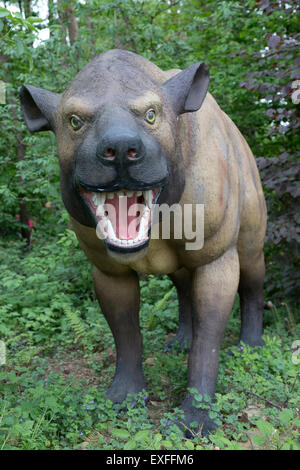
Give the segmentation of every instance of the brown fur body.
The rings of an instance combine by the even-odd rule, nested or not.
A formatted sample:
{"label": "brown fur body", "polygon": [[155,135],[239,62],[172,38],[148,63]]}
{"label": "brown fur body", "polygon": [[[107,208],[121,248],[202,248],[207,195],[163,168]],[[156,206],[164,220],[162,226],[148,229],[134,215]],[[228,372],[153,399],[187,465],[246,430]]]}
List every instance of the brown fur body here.
{"label": "brown fur body", "polygon": [[[194,112],[174,111],[175,98],[171,106],[173,88],[166,86],[167,95],[161,86],[172,77],[177,77],[179,70],[164,72],[140,56],[122,51],[110,51],[101,55],[81,71],[61,98],[57,96],[56,110],[47,116],[48,128],[56,132],[62,179],[62,194],[80,245],[94,266],[95,289],[100,305],[113,333],[117,350],[116,375],[107,395],[112,399],[120,402],[130,393],[140,392],[146,386],[142,370],[142,344],[138,318],[139,306],[139,286],[137,273],[168,274],[177,288],[179,299],[179,330],[176,338],[182,345],[191,343],[188,368],[188,387],[196,387],[202,394],[206,393],[213,397],[217,379],[219,346],[236,293],[239,289],[242,311],[242,325],[240,339],[252,346],[262,345],[262,320],[264,267],[263,248],[266,225],[266,207],[256,163],[247,143],[233,123],[219,107],[208,92],[200,109]],[[76,155],[79,177],[96,185],[100,179],[106,185],[117,176],[113,166],[100,171],[96,160],[85,161],[81,164],[80,144],[90,138],[89,149],[94,149],[87,124],[87,130],[73,134],[67,126],[70,113],[85,115],[87,123],[96,115],[98,129],[115,126],[116,118],[131,127],[137,126],[141,135],[145,132],[150,133],[163,152],[160,160],[152,164],[153,180],[165,177],[164,155],[166,155],[169,179],[161,195],[160,202],[187,204],[204,204],[204,247],[199,250],[185,250],[186,239],[150,240],[148,248],[133,254],[111,253],[96,235],[95,227],[87,218],[79,198],[70,181]],[[186,425],[195,420],[203,424],[204,435],[214,427],[207,414],[193,407],[191,394],[187,392],[183,405]],[[137,117],[153,104],[157,101],[157,122],[150,129]],[[146,162],[144,167],[128,167],[128,181],[139,172],[139,178],[146,184],[150,178]],[[23,92],[23,110],[28,101]],[[32,130],[48,130],[43,126]],[[39,107],[45,115],[42,102]]]}
{"label": "brown fur body", "polygon": [[106,273],[119,275],[120,271],[124,272],[132,270],[148,274],[170,274],[181,268],[192,269],[209,263],[217,259],[232,246],[236,247],[242,263],[262,252],[266,226],[266,211],[264,197],[255,160],[245,140],[231,120],[224,114],[210,94],[208,94],[200,110],[194,114],[181,116],[181,141],[186,142],[186,135],[190,136],[189,146],[196,149],[195,153],[184,152],[185,180],[185,188],[180,200],[182,206],[187,203],[205,204],[205,245],[198,251],[185,251],[186,240],[150,240],[149,248],[145,256],[122,267],[112,258],[107,253],[103,242],[99,240],[93,228],[88,229],[72,218],[72,224],[82,247],[93,264]]}

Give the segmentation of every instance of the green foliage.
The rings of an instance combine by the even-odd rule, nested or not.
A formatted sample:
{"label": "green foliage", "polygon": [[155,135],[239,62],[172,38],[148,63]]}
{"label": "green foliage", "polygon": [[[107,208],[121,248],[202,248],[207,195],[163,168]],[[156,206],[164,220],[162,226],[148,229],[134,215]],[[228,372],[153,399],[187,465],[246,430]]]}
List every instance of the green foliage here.
{"label": "green foliage", "polygon": [[65,329],[63,310],[65,303],[74,300],[76,307],[83,296],[89,296],[90,292],[86,293],[86,286],[83,293],[77,297],[78,291],[82,290],[85,282],[91,279],[90,269],[87,264],[85,273],[79,270],[85,255],[79,250],[73,231],[67,231],[57,239],[53,239],[53,243],[46,246],[44,240],[34,245],[31,255],[29,257],[23,242],[15,242],[9,246],[1,243],[0,257],[1,287],[1,302],[0,306],[1,316],[0,334],[10,337],[24,332],[28,335],[34,335],[35,344],[49,344],[53,335]]}
{"label": "green foliage", "polygon": [[[258,160],[267,199],[269,218],[266,252],[267,264],[266,290],[274,298],[295,297],[298,288],[299,250],[299,219],[297,211],[299,204],[298,171],[299,123],[298,108],[292,100],[293,84],[299,77],[299,65],[297,55],[297,24],[299,17],[299,5],[293,0],[263,2],[251,0],[210,1],[182,0],[178,2],[157,2],[153,0],[107,0],[100,2],[90,0],[84,4],[75,2],[72,10],[76,17],[79,32],[70,46],[66,38],[66,29],[62,28],[66,6],[62,1],[62,10],[55,4],[51,15],[49,40],[37,42],[37,33],[45,25],[33,10],[27,18],[18,13],[11,13],[5,8],[1,9],[1,62],[0,77],[7,85],[7,104],[0,106],[1,129],[0,134],[0,196],[2,205],[5,209],[2,216],[1,233],[17,235],[21,227],[17,219],[21,203],[26,203],[35,226],[47,231],[55,229],[62,207],[59,191],[59,177],[53,136],[29,136],[21,117],[17,96],[21,83],[29,83],[58,92],[62,92],[78,71],[96,54],[111,48],[125,48],[143,55],[164,69],[185,67],[193,62],[203,60],[209,65],[211,78],[210,90],[222,108],[233,120],[245,136]],[[24,159],[17,156],[20,141],[25,147]]]}
{"label": "green foliage", "polygon": [[[299,219],[297,208],[299,204],[298,171],[299,122],[298,107],[291,101],[292,81],[299,79],[299,60],[296,56],[298,9],[297,1],[209,1],[188,0],[161,2],[153,0],[89,0],[72,4],[71,14],[76,15],[79,34],[70,42],[65,2],[55,3],[49,22],[42,21],[34,7],[25,15],[0,7],[0,80],[6,83],[6,105],[0,105],[0,200],[1,204],[0,249],[0,338],[7,346],[7,364],[0,369],[0,448],[7,449],[178,449],[182,450],[259,448],[278,449],[299,449],[299,365],[293,363],[291,345],[299,336],[295,294],[299,285]],[[32,135],[26,130],[19,106],[18,91],[23,82],[62,93],[75,75],[94,55],[115,47],[127,49],[141,54],[164,69],[185,67],[196,61],[204,61],[209,65],[211,78],[210,90],[222,108],[233,120],[245,136],[258,160],[267,200],[269,217],[268,240],[266,247],[267,268],[266,289],[269,296],[285,300],[265,313],[265,347],[258,350],[234,349],[230,358],[226,349],[237,343],[240,324],[237,300],[222,344],[216,400],[213,404],[193,390],[195,405],[209,410],[210,417],[221,426],[207,442],[196,433],[192,441],[185,439],[179,426],[182,419],[182,411],[178,409],[185,393],[187,360],[184,352],[164,354],[164,342],[176,331],[178,303],[171,281],[165,276],[141,278],[141,322],[144,344],[144,368],[149,392],[147,408],[145,394],[128,398],[125,404],[117,406],[106,400],[102,392],[111,382],[114,371],[113,339],[92,292],[91,268],[79,247],[73,232],[67,228],[67,217],[59,192],[59,175],[54,136],[48,134]],[[22,238],[21,208],[24,203],[34,224],[29,250]],[[44,26],[50,26],[50,39],[41,41],[37,35]]]}
{"label": "green foliage", "polygon": [[[288,409],[286,409],[280,413],[278,417],[279,422],[279,429],[275,427],[269,422],[261,418],[255,421],[255,423],[260,433],[253,436],[253,443],[260,447],[271,449],[290,450],[300,450],[300,444],[298,440],[298,433],[300,422],[299,418],[294,418],[293,411]],[[288,431],[288,436],[283,440],[279,433]]]}
{"label": "green foliage", "polygon": [[[182,450],[260,448],[283,449],[299,449],[299,364],[293,364],[291,346],[299,334],[296,311],[282,304],[265,315],[265,347],[256,349],[232,349],[234,356],[227,356],[227,349],[238,342],[240,308],[236,303],[222,344],[216,399],[213,403],[193,390],[196,406],[209,410],[210,417],[220,426],[209,442],[195,433],[193,441],[188,441],[179,427],[183,417],[179,406],[185,393],[187,360],[185,352],[164,354],[164,344],[168,335],[176,330],[178,305],[171,291],[170,280],[165,277],[158,279],[152,276],[141,281],[143,302],[141,320],[144,343],[144,368],[149,392],[127,398],[124,405],[113,405],[100,390],[107,388],[114,374],[113,341],[112,336],[92,294],[92,282],[89,263],[84,257],[72,232],[66,229],[58,238],[44,239],[33,244],[31,252],[26,251],[23,243],[12,241],[6,248],[11,264],[5,263],[3,244],[0,251],[2,268],[0,334],[7,348],[7,363],[0,369],[0,446],[4,449],[74,449],[83,447],[90,449],[153,449]],[[154,312],[159,320],[150,324]]]}
{"label": "green foliage", "polygon": [[78,314],[78,312],[71,311],[71,309],[66,305],[64,305],[64,312],[71,326],[74,331],[76,339],[76,342],[82,340],[86,335],[86,329],[84,324],[80,318]]}

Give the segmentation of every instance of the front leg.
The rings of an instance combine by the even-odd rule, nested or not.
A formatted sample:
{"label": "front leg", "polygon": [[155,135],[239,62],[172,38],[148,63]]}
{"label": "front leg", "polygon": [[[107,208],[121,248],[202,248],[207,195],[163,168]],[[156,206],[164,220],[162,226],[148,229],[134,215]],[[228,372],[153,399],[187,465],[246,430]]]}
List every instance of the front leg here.
{"label": "front leg", "polygon": [[95,267],[93,273],[95,290],[100,306],[112,332],[115,342],[117,355],[115,375],[111,386],[107,391],[107,397],[113,401],[119,403],[124,401],[128,393],[136,394],[147,388],[142,369],[142,339],[139,324],[139,317],[140,293],[138,276],[133,270],[121,276],[112,276],[105,274]]}
{"label": "front leg", "polygon": [[[220,258],[209,264],[196,269],[193,276],[192,289],[193,316],[192,320],[193,332],[193,339],[188,364],[188,388],[195,387],[201,395],[208,394],[212,400],[215,392],[218,370],[218,358],[220,345],[237,290],[239,279],[239,262],[237,253],[235,249],[230,249]],[[184,424],[189,427],[191,423],[196,421],[202,428],[202,435],[206,436],[216,427],[208,415],[208,411],[193,407],[193,397],[188,390],[182,406],[185,415]]]}

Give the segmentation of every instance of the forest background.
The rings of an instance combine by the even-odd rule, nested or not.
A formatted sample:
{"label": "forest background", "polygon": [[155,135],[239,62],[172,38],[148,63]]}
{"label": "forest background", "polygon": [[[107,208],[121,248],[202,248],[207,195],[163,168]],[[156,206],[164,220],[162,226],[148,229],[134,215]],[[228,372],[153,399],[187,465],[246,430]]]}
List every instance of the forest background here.
{"label": "forest background", "polygon": [[[299,316],[299,241],[300,237],[299,134],[300,71],[299,44],[299,3],[295,0],[227,0],[168,0],[81,0],[22,0],[0,2],[0,198],[1,202],[0,247],[1,266],[0,339],[5,345],[6,358],[0,373],[0,440],[3,448],[77,448],[82,442],[95,448],[183,448],[229,448],[242,445],[280,448],[298,446],[294,433],[299,423],[295,398],[298,382],[297,341],[297,320]],[[23,82],[56,92],[63,92],[79,70],[97,54],[112,48],[126,49],[142,55],[164,69],[185,67],[197,61],[204,61],[210,68],[210,91],[221,107],[237,125],[249,143],[259,167],[268,207],[268,227],[265,250],[267,271],[265,286],[266,300],[273,304],[265,316],[266,346],[263,354],[245,353],[228,365],[225,355],[221,357],[219,386],[224,392],[224,381],[229,387],[217,403],[215,413],[221,427],[210,444],[196,435],[194,444],[184,438],[177,429],[168,413],[178,405],[184,390],[185,368],[178,376],[178,360],[185,364],[186,357],[182,351],[172,358],[161,350],[163,341],[175,332],[177,323],[177,298],[170,282],[166,277],[141,279],[145,350],[145,366],[149,374],[150,409],[128,407],[126,418],[105,405],[103,395],[96,407],[96,384],[102,388],[113,376],[114,349],[112,338],[101,316],[93,294],[90,265],[79,249],[60,197],[59,174],[54,136],[47,133],[32,135],[27,131],[21,114],[18,92]],[[239,307],[236,301],[224,344],[224,348],[238,337]],[[82,390],[81,380],[85,380],[91,388]],[[263,385],[257,377],[264,377],[268,384]],[[258,432],[253,442],[249,432]]]}

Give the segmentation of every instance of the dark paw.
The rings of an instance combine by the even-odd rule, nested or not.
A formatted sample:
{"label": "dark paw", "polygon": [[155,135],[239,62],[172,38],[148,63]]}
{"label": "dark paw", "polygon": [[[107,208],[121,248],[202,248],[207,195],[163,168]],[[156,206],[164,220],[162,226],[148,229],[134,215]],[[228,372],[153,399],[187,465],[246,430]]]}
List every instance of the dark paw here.
{"label": "dark paw", "polygon": [[[261,347],[265,346],[265,343],[261,337],[260,338],[254,339],[241,339],[242,342],[248,346],[253,347],[257,347],[257,346]],[[242,346],[240,342],[237,347]]]}
{"label": "dark paw", "polygon": [[234,352],[235,353],[243,352],[245,345],[251,347],[258,347],[256,346],[262,347],[266,345],[261,337],[260,339],[248,341],[242,340],[242,343],[240,342],[235,346],[228,350],[227,349],[227,354],[230,356],[234,356]]}
{"label": "dark paw", "polygon": [[209,434],[213,432],[217,429],[217,425],[209,416],[209,412],[206,410],[200,410],[192,406],[192,409],[184,410],[184,419],[182,423],[182,428],[185,433],[185,437],[192,440],[195,436],[199,436],[209,438]]}
{"label": "dark paw", "polygon": [[115,403],[123,403],[126,399],[128,395],[135,395],[143,391],[146,391],[146,384],[143,378],[139,380],[130,381],[126,380],[128,377],[124,380],[120,377],[116,377],[113,381],[111,386],[106,390],[106,397]]}
{"label": "dark paw", "polygon": [[164,352],[175,351],[183,351],[187,352],[190,350],[192,339],[191,334],[183,333],[179,331],[175,337],[165,343]]}

